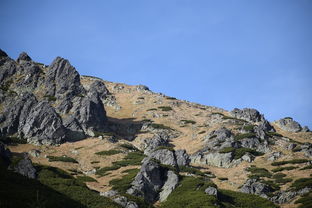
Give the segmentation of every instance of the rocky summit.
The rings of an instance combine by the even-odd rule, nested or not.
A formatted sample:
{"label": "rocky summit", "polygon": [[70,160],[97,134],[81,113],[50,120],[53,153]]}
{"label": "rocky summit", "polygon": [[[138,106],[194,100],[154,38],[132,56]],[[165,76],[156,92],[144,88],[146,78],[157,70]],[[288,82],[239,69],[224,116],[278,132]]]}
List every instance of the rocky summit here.
{"label": "rocky summit", "polygon": [[250,108],[228,110],[181,100],[151,91],[147,86],[141,85],[132,86],[121,83],[114,83],[90,76],[81,76],[69,61],[60,57],[55,58],[50,65],[38,63],[23,51],[15,61],[0,49],[0,168],[1,172],[0,187],[0,206],[7,207],[115,207],[138,208],[144,207],[191,208],[220,207],[269,208],[312,207],[312,134],[308,127],[303,127],[292,118],[288,117],[272,122],[268,121],[258,110]]}

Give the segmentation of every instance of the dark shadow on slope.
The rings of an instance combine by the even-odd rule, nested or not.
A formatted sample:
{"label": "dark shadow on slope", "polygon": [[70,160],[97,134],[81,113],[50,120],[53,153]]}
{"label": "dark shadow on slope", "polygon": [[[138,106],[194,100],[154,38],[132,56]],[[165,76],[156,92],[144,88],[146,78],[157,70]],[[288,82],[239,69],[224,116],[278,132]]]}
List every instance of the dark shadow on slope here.
{"label": "dark shadow on slope", "polygon": [[118,138],[126,139],[126,140],[130,141],[134,140],[137,135],[140,134],[142,126],[143,126],[144,122],[145,121],[135,121],[135,118],[125,118],[123,119],[111,118],[109,116],[108,121],[108,127],[110,132],[115,134]]}

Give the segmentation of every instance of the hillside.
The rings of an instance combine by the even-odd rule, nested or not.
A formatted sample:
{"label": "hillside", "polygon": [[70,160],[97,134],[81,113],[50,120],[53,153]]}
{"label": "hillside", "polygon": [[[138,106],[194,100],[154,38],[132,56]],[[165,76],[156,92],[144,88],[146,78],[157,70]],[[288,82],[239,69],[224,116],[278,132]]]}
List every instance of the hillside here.
{"label": "hillside", "polygon": [[[258,110],[246,108],[228,111],[215,107],[185,101],[150,91],[146,86],[140,85],[132,86],[120,83],[114,83],[94,77],[80,75],[68,60],[58,57],[48,66],[33,61],[26,53],[22,53],[16,61],[9,58],[5,52],[0,51],[0,131],[1,141],[0,149],[2,178],[1,191],[5,191],[5,187],[15,183],[14,179],[22,177],[12,172],[23,174],[23,180],[41,184],[33,187],[46,186],[50,189],[34,188],[28,184],[24,192],[31,190],[33,194],[29,197],[29,203],[36,199],[36,189],[43,189],[43,199],[50,192],[57,191],[71,207],[116,207],[120,206],[129,208],[142,207],[254,207],[255,202],[258,207],[311,207],[312,183],[312,134],[307,127],[303,127],[291,118],[285,118],[270,123]],[[6,197],[0,197],[0,202],[6,207],[18,207]],[[69,188],[68,184],[77,184],[77,193]],[[92,195],[93,203],[81,199]],[[52,202],[42,199],[47,207],[52,207]],[[21,182],[21,187],[30,182]],[[16,187],[12,190],[21,190]],[[66,206],[62,204],[56,206]]]}

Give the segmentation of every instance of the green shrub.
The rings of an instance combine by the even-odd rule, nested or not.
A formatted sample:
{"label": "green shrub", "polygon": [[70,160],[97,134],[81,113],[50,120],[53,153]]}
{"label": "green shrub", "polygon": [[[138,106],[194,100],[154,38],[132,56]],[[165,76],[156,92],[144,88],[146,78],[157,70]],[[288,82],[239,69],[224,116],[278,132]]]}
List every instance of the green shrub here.
{"label": "green shrub", "polygon": [[269,186],[271,190],[271,192],[274,192],[280,190],[280,186],[273,181],[271,180],[261,180],[261,183],[265,184]]}
{"label": "green shrub", "polygon": [[166,99],[171,100],[177,100],[177,98],[173,97],[168,97],[170,96],[166,97]]}
{"label": "green shrub", "polygon": [[264,168],[250,167],[246,169],[247,171],[251,172],[252,176],[257,177],[265,177],[270,178],[272,175],[268,170]]}
{"label": "green shrub", "polygon": [[202,131],[198,132],[198,134],[203,134],[207,132],[205,131]]}
{"label": "green shrub", "polygon": [[276,136],[278,137],[282,137],[284,136],[280,134],[275,132],[266,132],[266,135],[270,137]]}
{"label": "green shrub", "polygon": [[169,146],[158,146],[154,151],[158,150],[165,149],[172,151],[175,151],[173,147]]}
{"label": "green shrub", "polygon": [[293,180],[290,178],[277,178],[279,179],[275,179],[275,183],[281,184],[285,184],[290,182]]}
{"label": "green shrub", "polygon": [[295,180],[291,186],[291,188],[297,191],[306,187],[308,188],[312,188],[312,178],[299,178],[301,179],[297,179],[296,182]]}
{"label": "green shrub", "polygon": [[286,170],[292,170],[298,168],[294,166],[288,166],[286,167],[280,167],[272,169],[272,172],[278,172]]}
{"label": "green shrub", "polygon": [[218,179],[221,181],[225,181],[229,179],[226,177],[219,177]]}
{"label": "green shrub", "polygon": [[147,111],[157,111],[157,109],[155,108],[150,108],[152,109],[147,109]]}
{"label": "green shrub", "polygon": [[151,127],[155,129],[164,129],[173,130],[173,129],[169,127],[162,124],[158,124],[155,123],[151,124]]}
{"label": "green shrub", "polygon": [[100,161],[91,161],[91,164],[95,164],[100,163]]}
{"label": "green shrub", "polygon": [[69,157],[65,155],[63,156],[47,156],[47,157],[49,160],[49,162],[59,161],[64,162],[78,163],[78,161],[77,161],[73,158]]}
{"label": "green shrub", "polygon": [[254,133],[245,133],[243,134],[239,134],[234,136],[234,138],[236,141],[241,140],[247,138],[252,138],[256,137],[256,134]]}
{"label": "green shrub", "polygon": [[273,177],[274,179],[278,179],[282,178],[286,176],[286,174],[282,173],[276,173],[278,174],[274,174]]}
{"label": "green shrub", "polygon": [[5,137],[0,137],[0,141],[4,143],[5,144],[11,145],[20,144],[27,144],[27,139],[25,138],[16,137],[12,137],[4,136]]}
{"label": "green shrub", "polygon": [[95,182],[98,181],[93,178],[88,176],[77,176],[77,178],[76,179],[81,182]]}
{"label": "green shrub", "polygon": [[312,206],[312,192],[310,192],[308,193],[303,195],[302,198],[299,199],[295,201],[295,204],[301,204],[297,207],[300,208],[311,208]]}
{"label": "green shrub", "polygon": [[169,106],[161,106],[157,108],[161,109],[163,111],[169,111],[174,110]]}
{"label": "green shrub", "polygon": [[193,167],[185,166],[179,166],[179,171],[182,172],[186,172],[192,174],[201,176],[205,176],[205,173],[202,172],[198,169]]}
{"label": "green shrub", "polygon": [[265,199],[256,195],[237,192],[232,191],[228,190],[220,190],[219,199],[221,201],[222,207],[229,208],[233,208],[237,207],[244,208],[256,208],[254,207],[261,208],[276,208],[280,207],[276,205],[272,202],[267,199]]}
{"label": "green shrub", "polygon": [[45,95],[44,97],[48,99],[48,101],[56,101],[57,100],[55,96]]}
{"label": "green shrub", "polygon": [[113,161],[112,166],[106,167],[101,168],[96,171],[96,175],[103,176],[107,175],[108,170],[109,171],[116,170],[122,167],[132,165],[141,165],[141,162],[144,158],[145,157],[143,153],[141,152],[130,152],[123,160],[114,162]]}
{"label": "green shrub", "polygon": [[185,124],[196,124],[196,121],[190,120],[181,120],[181,122],[183,122]]}
{"label": "green shrub", "polygon": [[127,150],[134,151],[140,151],[140,150],[131,144],[125,143],[124,144],[120,144],[120,148],[121,147]]}
{"label": "green shrub", "polygon": [[235,148],[233,147],[226,147],[224,148],[220,150],[219,149],[219,153],[228,153],[236,151],[235,150]]}
{"label": "green shrub", "polygon": [[312,169],[312,165],[308,165],[304,167],[299,170],[305,170]]}
{"label": "green shrub", "polygon": [[120,150],[116,150],[112,149],[112,150],[103,151],[97,152],[94,154],[108,156],[118,154],[123,152]]}
{"label": "green shrub", "polygon": [[292,160],[284,161],[274,162],[270,165],[274,166],[278,166],[288,164],[299,164],[308,162],[311,160],[303,159],[294,159]]}
{"label": "green shrub", "polygon": [[247,126],[243,126],[243,129],[246,131],[253,131],[255,126],[253,125],[245,125]]}
{"label": "green shrub", "polygon": [[192,177],[186,177],[184,176],[180,179],[182,179],[179,183],[179,184],[169,196],[166,201],[161,203],[161,207],[164,208],[179,208],[183,207],[190,208],[194,208],[198,207],[205,208],[216,207],[214,206],[217,202],[217,201],[216,197],[207,195],[204,191],[207,187],[212,186],[216,187],[215,186],[210,180],[203,180],[202,178]]}

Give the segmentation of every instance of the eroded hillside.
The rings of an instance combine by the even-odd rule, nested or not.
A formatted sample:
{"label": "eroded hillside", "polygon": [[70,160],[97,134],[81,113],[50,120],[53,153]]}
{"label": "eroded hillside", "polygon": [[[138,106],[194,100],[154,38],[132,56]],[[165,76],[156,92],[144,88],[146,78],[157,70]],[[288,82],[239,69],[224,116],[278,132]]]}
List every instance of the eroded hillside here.
{"label": "eroded hillside", "polygon": [[[235,109],[230,111],[180,100],[150,91],[146,86],[141,85],[133,86],[105,81],[98,78],[87,76],[80,76],[67,60],[58,57],[49,67],[32,61],[27,54],[23,54],[15,61],[1,54],[1,121],[0,126],[2,139],[13,154],[12,158],[18,158],[15,165],[19,166],[21,161],[30,159],[32,163],[61,169],[74,178],[82,180],[89,188],[110,199],[123,207],[147,207],[151,205],[165,207],[254,207],[255,201],[261,207],[299,207],[298,199],[305,200],[301,207],[308,207],[312,188],[311,168],[312,146],[311,142],[312,134],[307,127],[302,127],[291,118],[286,118],[270,123],[255,109]],[[88,203],[80,202],[87,207]],[[12,168],[17,172],[25,172]],[[21,156],[24,152],[29,154]]]}

